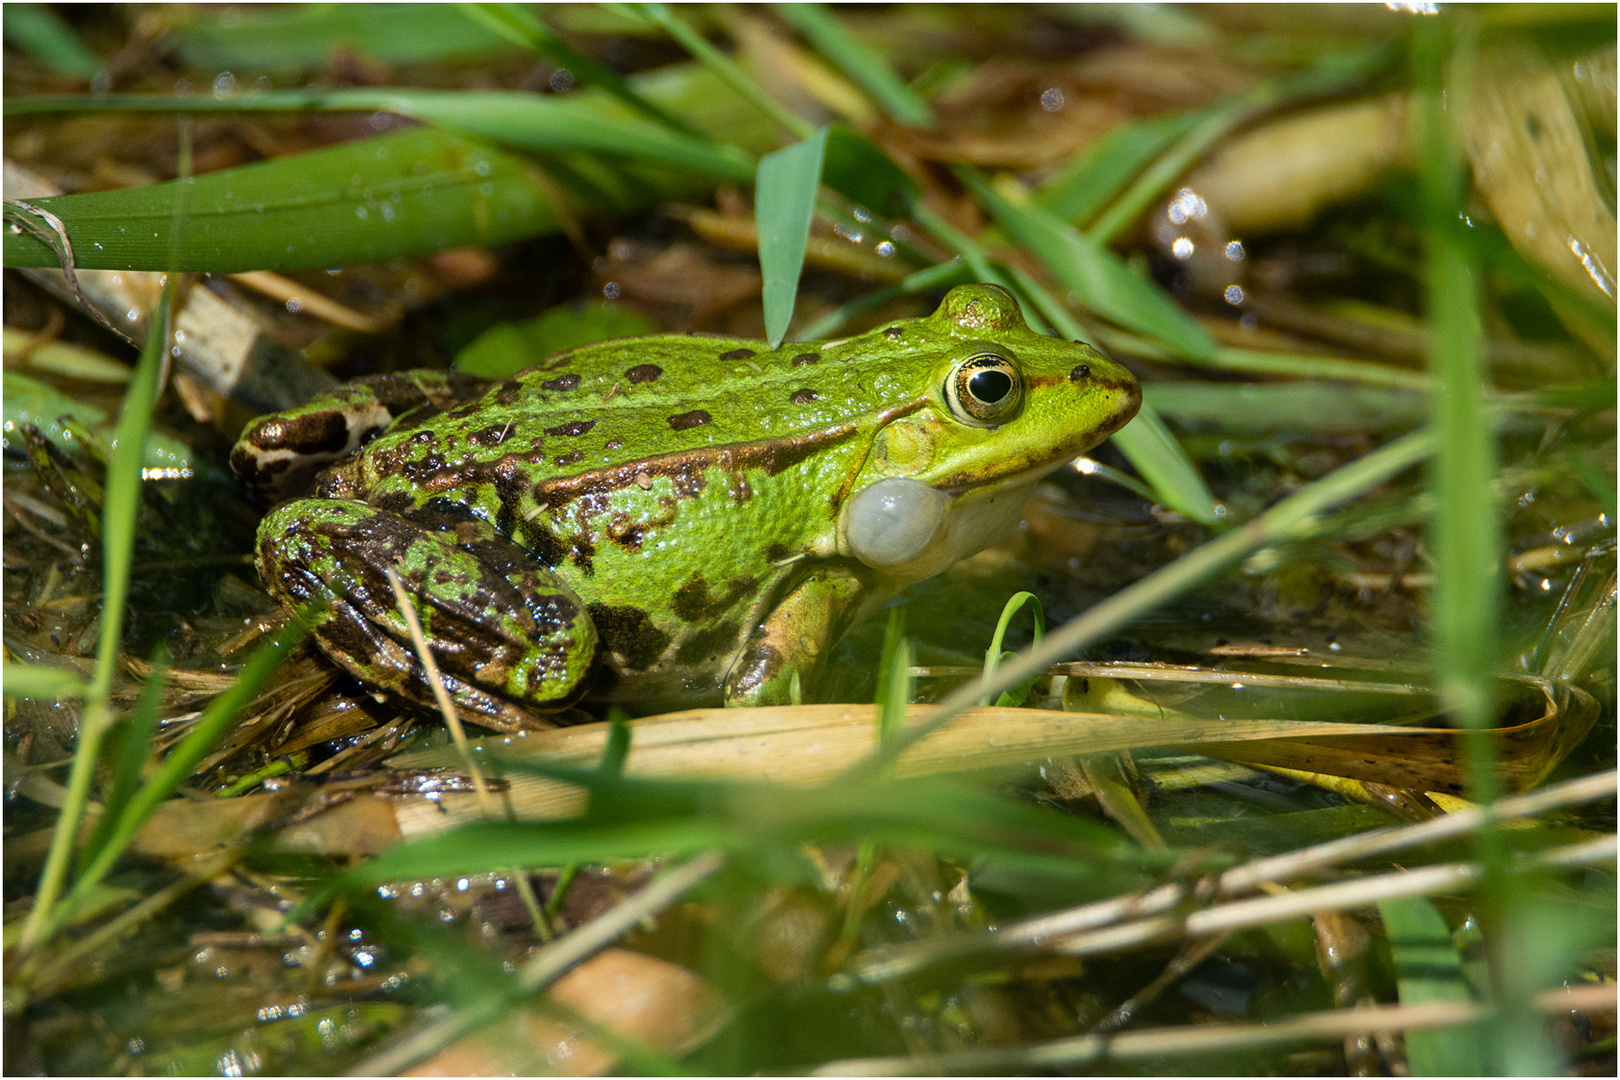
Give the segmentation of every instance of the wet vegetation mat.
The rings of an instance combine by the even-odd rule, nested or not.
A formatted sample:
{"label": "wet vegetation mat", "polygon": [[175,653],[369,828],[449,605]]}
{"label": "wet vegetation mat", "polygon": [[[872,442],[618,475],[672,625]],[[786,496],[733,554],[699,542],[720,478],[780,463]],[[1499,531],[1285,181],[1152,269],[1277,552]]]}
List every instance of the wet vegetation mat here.
{"label": "wet vegetation mat", "polygon": [[12,1074],[1615,1074],[1616,9],[1611,5],[482,5],[4,6],[5,1069]]}

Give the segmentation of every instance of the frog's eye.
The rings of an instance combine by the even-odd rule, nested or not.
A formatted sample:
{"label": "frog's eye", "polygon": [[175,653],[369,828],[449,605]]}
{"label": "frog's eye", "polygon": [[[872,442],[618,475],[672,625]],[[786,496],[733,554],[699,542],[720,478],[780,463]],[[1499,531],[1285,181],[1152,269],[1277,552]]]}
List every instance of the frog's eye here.
{"label": "frog's eye", "polygon": [[956,366],[947,377],[944,387],[945,399],[956,419],[971,426],[992,427],[1006,423],[1017,415],[1022,403],[1022,379],[1019,371],[1008,358],[993,352],[973,354]]}

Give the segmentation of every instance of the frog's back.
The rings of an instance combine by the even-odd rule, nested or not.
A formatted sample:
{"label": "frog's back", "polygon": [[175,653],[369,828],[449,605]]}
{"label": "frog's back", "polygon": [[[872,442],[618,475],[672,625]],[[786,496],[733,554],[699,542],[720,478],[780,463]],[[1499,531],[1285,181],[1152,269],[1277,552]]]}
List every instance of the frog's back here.
{"label": "frog's back", "polygon": [[373,443],[356,463],[353,484],[374,497],[394,492],[437,493],[492,484],[519,474],[537,488],[656,458],[672,463],[728,448],[731,456],[711,462],[720,467],[761,467],[774,474],[803,457],[850,438],[861,419],[921,401],[917,383],[868,364],[852,363],[860,349],[790,344],[775,350],[746,339],[661,336],[605,342],[562,353],[501,383],[461,406],[407,418]]}

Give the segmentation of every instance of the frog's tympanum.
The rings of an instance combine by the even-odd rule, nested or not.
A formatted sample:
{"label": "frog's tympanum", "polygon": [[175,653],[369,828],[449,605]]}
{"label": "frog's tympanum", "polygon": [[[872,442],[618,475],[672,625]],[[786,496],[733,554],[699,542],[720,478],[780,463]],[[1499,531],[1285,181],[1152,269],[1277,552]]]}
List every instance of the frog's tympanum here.
{"label": "frog's tympanum", "polygon": [[782,703],[812,686],[824,658],[846,628],[900,591],[996,541],[1015,524],[1037,480],[1125,426],[1141,403],[1137,380],[1090,348],[1034,334],[1005,290],[980,284],[953,289],[934,314],[835,342],[767,345],[719,337],[659,336],[603,342],[555,355],[511,379],[489,386],[452,373],[421,371],[355,381],[301,408],[252,423],[231,455],[238,476],[269,499],[283,499],[258,530],[258,566],[268,589],[290,605],[326,600],[314,637],[332,659],[372,687],[431,708],[432,695],[384,569],[394,568],[413,600],[446,688],[467,717],[501,730],[533,727],[585,696],[642,712],[722,702],[729,705]]}

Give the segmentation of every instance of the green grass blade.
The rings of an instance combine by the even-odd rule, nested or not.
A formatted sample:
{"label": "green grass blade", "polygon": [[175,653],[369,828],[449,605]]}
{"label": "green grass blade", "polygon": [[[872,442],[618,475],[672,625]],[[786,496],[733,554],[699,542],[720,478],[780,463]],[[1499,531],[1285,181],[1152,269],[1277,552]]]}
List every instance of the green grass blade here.
{"label": "green grass blade", "polygon": [[829,127],[824,157],[822,182],[854,203],[886,217],[901,218],[907,216],[920,192],[920,185],[877,145],[844,125],[834,124]]}
{"label": "green grass blade", "polygon": [[180,744],[165,758],[157,772],[130,797],[99,853],[88,862],[64,905],[68,906],[89,892],[105,877],[158,805],[173,794],[236,723],[238,713],[255,697],[307,631],[310,615],[307,611],[286,623],[247,661],[232,686],[214,698]]}
{"label": "green grass blade", "polygon": [[125,395],[106,472],[102,507],[103,587],[101,622],[94,672],[85,693],[85,706],[64,800],[32,907],[24,924],[18,947],[22,955],[30,952],[60,925],[60,896],[100,756],[102,742],[112,717],[108,702],[120,656],[135,533],[142,496],[142,476],[146,439],[151,430],[163,352],[167,341],[174,280],[171,276],[149,321],[148,336]]}
{"label": "green grass blade", "polygon": [[957,782],[926,780],[833,785],[812,789],[718,781],[670,781],[606,777],[597,771],[548,767],[529,762],[507,761],[502,767],[586,786],[592,794],[585,817],[544,823],[481,823],[396,847],[340,877],[307,903],[312,905],[335,892],[379,881],[477,872],[518,865],[536,866],[593,863],[714,849],[744,855],[793,850],[806,843],[875,844],[944,852],[958,858],[992,857],[1064,880],[1084,880],[1110,865],[1169,866],[1176,853],[1135,851],[1112,829]]}
{"label": "green grass blade", "polygon": [[1114,126],[1091,144],[1067,166],[1044,183],[1034,194],[1034,203],[1064,220],[1081,226],[1118,194],[1139,171],[1177,139],[1185,135],[1207,117],[1207,110],[1197,110],[1172,115],[1125,121]]}
{"label": "green grass blade", "polygon": [[121,725],[115,726],[109,734],[106,757],[113,778],[102,801],[102,813],[91,836],[79,854],[78,864],[81,872],[105,846],[139,784],[142,770],[151,751],[152,741],[157,729],[157,713],[161,703],[169,666],[167,651],[160,648],[138,700]]}
{"label": "green grass blade", "polygon": [[3,11],[3,34],[6,41],[58,73],[90,79],[105,68],[100,59],[83,44],[69,25],[49,5],[33,3],[5,3]]}
{"label": "green grass blade", "polygon": [[79,673],[69,669],[43,665],[6,663],[0,670],[0,683],[6,698],[56,699],[84,696],[89,682]]}
{"label": "green grass blade", "polygon": [[878,725],[880,742],[902,728],[905,709],[909,702],[912,681],[908,670],[912,662],[911,647],[905,635],[906,609],[904,605],[897,605],[890,608],[878,665],[878,689],[874,700],[879,707]]}
{"label": "green grass blade", "polygon": [[1156,286],[1135,275],[1116,256],[1050,212],[1035,206],[1018,206],[1001,194],[976,170],[959,166],[955,171],[1008,233],[1025,246],[1084,306],[1121,325],[1160,340],[1175,353],[1195,360],[1209,356],[1217,348],[1214,340]]}
{"label": "green grass blade", "polygon": [[1180,381],[1145,384],[1144,397],[1159,416],[1227,432],[1264,433],[1282,430],[1322,434],[1411,429],[1421,425],[1429,416],[1428,398],[1415,392],[1374,387],[1351,386],[1319,381],[1280,383],[1222,383]]}
{"label": "green grass blade", "polygon": [[[1446,921],[1426,898],[1417,897],[1379,901],[1378,908],[1383,920],[1395,965],[1400,1001],[1405,1006],[1439,1001],[1468,1002],[1473,998]],[[1408,1062],[1413,1076],[1483,1075],[1479,1031],[1471,1026],[1408,1031],[1406,1038]]]}
{"label": "green grass blade", "polygon": [[146,443],[151,432],[163,351],[167,337],[173,282],[168,283],[150,320],[151,329],[128,388],[110,446],[112,453],[105,476],[103,506],[103,600],[102,623],[91,693],[100,698],[111,691],[121,645],[126,596],[133,557],[135,534],[141,506]]}
{"label": "green grass blade", "polygon": [[1186,452],[1146,401],[1133,421],[1111,439],[1142,477],[1169,507],[1202,524],[1214,524],[1217,520],[1216,508],[1211,494]]}
{"label": "green grass blade", "polygon": [[540,20],[530,6],[516,3],[458,3],[457,7],[469,18],[497,34],[546,58],[574,75],[583,83],[600,87],[631,108],[652,120],[682,133],[696,137],[702,137],[684,122],[640,94],[618,73],[575,49],[550,31]]}
{"label": "green grass blade", "polygon": [[344,47],[382,64],[408,64],[497,56],[511,48],[506,38],[468,19],[452,5],[396,3],[358,4],[318,3],[225,11],[212,17],[189,19],[173,30],[183,62],[212,71],[228,70],[294,73],[320,67],[335,48]]}
{"label": "green grass blade", "polygon": [[800,140],[808,138],[814,132],[811,125],[778,103],[767,94],[735,63],[683,20],[665,3],[611,3],[607,7],[659,28],[669,35],[700,63],[734,91]]}
{"label": "green grass blade", "polygon": [[[1438,503],[1429,542],[1436,576],[1431,615],[1436,687],[1461,724],[1480,731],[1494,720],[1490,686],[1498,656],[1496,633],[1501,609],[1503,547],[1490,486],[1496,474],[1496,450],[1485,393],[1487,381],[1482,355],[1478,269],[1457,232],[1466,182],[1466,163],[1442,96],[1453,96],[1459,88],[1440,84],[1447,38],[1440,27],[1429,27],[1415,42],[1414,58],[1420,89],[1420,189],[1424,207],[1425,293],[1435,391],[1431,396],[1432,424],[1440,445],[1430,480]],[[1474,799],[1488,803],[1496,794],[1493,746],[1484,737],[1468,740],[1481,756],[1471,760]]]}
{"label": "green grass blade", "polygon": [[621,709],[616,707],[609,710],[608,720],[610,725],[608,737],[598,764],[599,771],[605,776],[617,777],[621,775],[629,753],[632,735],[627,714]]}
{"label": "green grass blade", "polygon": [[884,673],[889,671],[892,666],[894,656],[905,633],[905,604],[891,602],[886,619],[884,639],[881,646],[877,670],[879,675],[873,702],[881,707],[887,699],[888,685],[884,680]]}
{"label": "green grass blade", "polygon": [[238,96],[139,94],[111,95],[40,95],[6,101],[6,116],[85,112],[176,113],[259,112],[390,112],[522,149],[549,152],[581,151],[617,154],[739,180],[752,178],[753,157],[741,149],[679,132],[605,107],[601,98],[582,94],[563,97],[505,90],[446,90],[403,88],[352,88],[348,89],[269,91]]}
{"label": "green grass blade", "polygon": [[903,82],[883,58],[851,35],[825,5],[808,3],[785,3],[774,6],[774,12],[800,32],[841,71],[865,90],[886,113],[897,121],[916,127],[932,127],[932,112],[926,103]]}
{"label": "green grass blade", "polygon": [[[985,679],[992,678],[996,669],[1003,660],[1016,654],[1003,654],[1003,640],[1013,618],[1026,604],[1031,607],[1033,623],[1032,645],[1038,645],[1044,636],[1045,628],[1044,611],[1038,598],[1025,590],[1012,595],[1004,605],[990,644],[985,653],[984,674]],[[995,703],[999,706],[1016,706],[1023,702],[1033,687],[1038,675],[1001,694]]]}
{"label": "green grass blade", "polygon": [[764,281],[763,302],[767,338],[773,348],[783,340],[792,317],[820,179],[828,129],[823,127],[806,139],[760,159],[756,183],[755,210],[759,256]]}
{"label": "green grass blade", "polygon": [[[445,131],[416,129],[197,177],[189,193],[187,226],[179,246],[180,270],[208,272],[309,269],[383,261],[461,245],[500,243],[556,229],[557,218],[542,187],[521,161],[495,148]],[[178,184],[166,183],[148,187],[62,196],[36,201],[65,224],[78,268],[167,270],[173,206]],[[5,232],[5,266],[57,266],[54,252],[31,236]]]}

